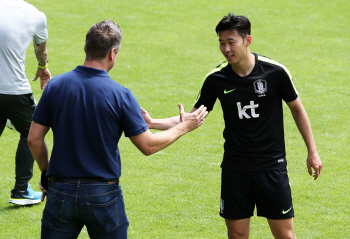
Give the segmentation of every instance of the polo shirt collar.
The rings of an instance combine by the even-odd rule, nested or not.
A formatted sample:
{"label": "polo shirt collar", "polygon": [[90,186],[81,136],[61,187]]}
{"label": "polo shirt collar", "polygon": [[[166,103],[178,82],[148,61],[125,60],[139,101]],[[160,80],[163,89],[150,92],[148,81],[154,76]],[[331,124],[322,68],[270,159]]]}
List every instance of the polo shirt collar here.
{"label": "polo shirt collar", "polygon": [[106,77],[106,76],[109,77],[109,75],[107,71],[101,69],[91,68],[93,67],[88,67],[80,65],[76,67],[74,71],[77,71],[84,74],[88,74],[90,75]]}

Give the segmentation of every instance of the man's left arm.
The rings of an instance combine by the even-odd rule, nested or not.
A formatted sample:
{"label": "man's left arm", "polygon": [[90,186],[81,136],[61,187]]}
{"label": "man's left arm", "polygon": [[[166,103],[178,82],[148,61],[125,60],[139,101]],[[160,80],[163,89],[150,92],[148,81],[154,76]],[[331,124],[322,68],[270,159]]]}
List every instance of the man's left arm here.
{"label": "man's left arm", "polygon": [[[309,174],[314,177],[315,181],[321,173],[322,166],[323,168],[322,163],[317,151],[313,136],[310,122],[306,112],[303,106],[299,97],[292,102],[286,102],[290,109],[293,116],[295,122],[303,138],[307,148],[308,149],[307,164]],[[314,173],[312,175],[312,168],[314,169]]]}
{"label": "man's left arm", "polygon": [[48,56],[46,47],[47,43],[46,41],[43,42],[39,44],[34,41],[36,40],[33,40],[33,43],[36,57],[39,63],[36,75],[33,81],[37,80],[37,78],[40,78],[41,82],[41,89],[43,90],[48,82],[51,78],[51,74],[48,68]]}
{"label": "man's left arm", "polygon": [[[32,121],[28,137],[28,144],[32,153],[32,154],[38,165],[41,171],[42,172],[48,169],[49,163],[49,155],[47,145],[44,139],[46,135],[50,128],[46,126],[41,125]],[[48,190],[43,187],[42,181],[40,181],[39,186],[40,184],[40,188],[43,193],[40,201],[44,201],[45,196]],[[43,175],[45,172],[41,174]]]}

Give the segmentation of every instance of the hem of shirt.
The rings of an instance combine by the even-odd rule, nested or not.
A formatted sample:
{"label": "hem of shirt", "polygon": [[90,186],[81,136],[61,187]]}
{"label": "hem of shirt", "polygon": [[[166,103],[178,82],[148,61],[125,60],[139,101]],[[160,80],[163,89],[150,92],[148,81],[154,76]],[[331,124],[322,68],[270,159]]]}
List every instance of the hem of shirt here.
{"label": "hem of shirt", "polygon": [[43,121],[39,119],[33,117],[32,120],[34,122],[41,125],[49,127],[51,126],[49,125]]}
{"label": "hem of shirt", "polygon": [[131,137],[136,136],[148,130],[148,126],[145,126],[140,129],[136,131],[130,132],[124,132],[126,138],[127,137]]}
{"label": "hem of shirt", "polygon": [[236,163],[222,161],[221,165],[219,166],[222,168],[234,170],[239,171],[259,172],[264,171],[271,171],[276,170],[287,169],[287,162],[286,162],[276,165],[265,166],[265,167],[251,165],[247,166],[243,167],[245,166],[234,164]]}

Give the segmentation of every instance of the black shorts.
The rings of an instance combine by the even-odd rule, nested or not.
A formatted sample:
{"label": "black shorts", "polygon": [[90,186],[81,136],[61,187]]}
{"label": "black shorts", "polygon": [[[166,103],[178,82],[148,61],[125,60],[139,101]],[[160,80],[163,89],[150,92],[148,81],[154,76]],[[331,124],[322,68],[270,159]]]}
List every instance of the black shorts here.
{"label": "black shorts", "polygon": [[0,94],[0,136],[6,124],[7,119],[9,119],[15,127],[17,131],[24,135],[28,135],[32,119],[33,113],[36,107],[36,103],[33,94],[29,93],[30,94],[18,95],[8,95]]}
{"label": "black shorts", "polygon": [[256,205],[257,211],[257,215],[271,219],[286,219],[294,217],[292,198],[288,175],[286,169],[279,170],[254,172],[248,171],[238,171],[222,168],[222,174],[221,197],[220,216],[226,219],[242,219],[249,218],[254,215],[253,213]]}

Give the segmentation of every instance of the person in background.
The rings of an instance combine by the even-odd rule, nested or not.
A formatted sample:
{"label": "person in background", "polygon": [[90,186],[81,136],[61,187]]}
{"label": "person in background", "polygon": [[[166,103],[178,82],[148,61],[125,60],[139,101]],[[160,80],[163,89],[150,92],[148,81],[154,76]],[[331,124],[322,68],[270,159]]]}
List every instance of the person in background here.
{"label": "person in background", "polygon": [[21,0],[0,0],[0,135],[1,137],[6,124],[11,125],[20,133],[20,138],[15,158],[16,164],[15,172],[16,176],[15,186],[11,191],[10,203],[21,205],[35,204],[41,202],[40,198],[42,193],[34,191],[30,187],[29,182],[33,175],[33,169],[34,159],[28,146],[27,139],[32,117],[36,104],[30,85],[25,73],[25,59],[26,51],[32,40],[34,45],[35,53],[38,63],[38,68],[34,80],[40,78],[42,91],[50,79],[51,75],[48,66],[48,57],[46,47],[48,35],[47,24],[47,20],[45,14],[26,2]]}

